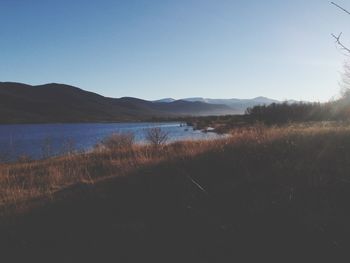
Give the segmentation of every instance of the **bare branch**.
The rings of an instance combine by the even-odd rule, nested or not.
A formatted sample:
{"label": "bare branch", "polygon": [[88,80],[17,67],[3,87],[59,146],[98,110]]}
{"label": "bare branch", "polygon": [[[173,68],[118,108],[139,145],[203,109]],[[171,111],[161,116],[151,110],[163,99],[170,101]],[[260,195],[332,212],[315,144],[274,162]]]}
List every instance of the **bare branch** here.
{"label": "bare branch", "polygon": [[346,52],[350,53],[350,48],[349,48],[342,43],[341,40],[342,33],[341,33],[337,36],[333,34],[332,35],[335,40],[336,40],[336,44],[338,44],[341,48],[341,49],[346,51]]}
{"label": "bare branch", "polygon": [[341,6],[333,2],[330,3],[332,4],[346,13],[350,15],[350,11],[349,11]]}
{"label": "bare branch", "polygon": [[[342,35],[342,31],[337,37],[335,34],[332,34],[332,36],[336,41],[336,43],[340,48],[348,53],[350,53],[350,48],[349,48],[343,44],[341,40]],[[350,15],[350,12],[346,9],[339,5],[333,2],[330,3],[346,13]]]}

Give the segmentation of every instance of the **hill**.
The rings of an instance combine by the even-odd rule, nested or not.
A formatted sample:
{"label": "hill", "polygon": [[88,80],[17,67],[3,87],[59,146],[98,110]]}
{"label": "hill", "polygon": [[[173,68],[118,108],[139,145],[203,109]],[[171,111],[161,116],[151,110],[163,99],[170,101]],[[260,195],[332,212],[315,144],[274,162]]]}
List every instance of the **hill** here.
{"label": "hill", "polygon": [[[235,111],[235,113],[240,114],[244,113],[247,108],[256,106],[261,105],[268,105],[274,103],[281,103],[281,101],[276,100],[260,96],[252,99],[239,99],[235,98],[227,99],[216,99],[197,97],[190,98],[186,98],[182,99],[183,101],[194,102],[199,102],[211,104],[216,104],[225,105],[229,107]],[[175,100],[170,98],[167,98],[159,100],[156,102],[161,102],[166,103],[174,101]]]}
{"label": "hill", "polygon": [[105,97],[92,92],[85,91],[79,88],[67,85],[54,83],[35,86],[20,83],[8,82],[0,82],[0,123],[31,123],[76,122],[96,122],[129,121],[139,121],[148,120],[154,117],[162,117],[214,115],[230,114],[235,113],[231,108],[225,105],[210,104],[202,102],[176,101],[168,103],[161,103],[126,97],[117,99]]}

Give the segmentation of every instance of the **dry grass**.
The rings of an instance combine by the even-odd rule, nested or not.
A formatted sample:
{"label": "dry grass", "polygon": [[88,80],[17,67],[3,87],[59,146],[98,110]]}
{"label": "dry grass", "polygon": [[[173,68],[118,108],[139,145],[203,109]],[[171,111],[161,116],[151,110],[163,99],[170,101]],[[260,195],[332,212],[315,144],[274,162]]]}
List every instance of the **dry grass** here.
{"label": "dry grass", "polygon": [[[296,174],[296,169],[289,170],[292,164],[304,174],[305,178],[312,177],[306,180],[313,180],[318,183],[326,181],[329,175],[324,175],[319,171],[322,164],[316,164],[296,163],[292,158],[295,153],[309,155],[317,155],[314,160],[323,160],[321,156],[331,152],[333,156],[328,156],[329,160],[333,162],[342,161],[350,148],[350,126],[332,123],[318,123],[316,124],[307,124],[291,125],[283,127],[266,127],[262,125],[233,129],[228,138],[212,141],[180,142],[174,143],[158,148],[148,146],[132,145],[125,147],[118,147],[113,150],[100,148],[90,153],[75,154],[38,161],[26,161],[10,164],[0,164],[0,207],[4,210],[8,207],[25,206],[26,203],[35,198],[50,197],[56,192],[76,184],[93,184],[101,180],[112,177],[125,176],[137,170],[160,163],[178,161],[190,160],[198,156],[219,154],[231,158],[241,153],[237,161],[266,159],[267,155],[279,153],[279,159],[273,160],[276,166],[280,166],[279,172],[285,169],[285,174]],[[342,174],[350,171],[350,166],[344,163],[339,169],[343,169]],[[253,166],[256,164],[252,163],[247,165]],[[324,143],[319,145],[321,139]]]}
{"label": "dry grass", "polygon": [[108,148],[96,148],[93,152],[76,154],[36,161],[25,161],[7,164],[0,164],[0,207],[23,205],[23,202],[28,201],[34,198],[46,196],[49,197],[56,192],[72,185],[81,183],[92,184],[103,179],[118,176],[123,176],[143,167],[156,164],[160,162],[177,158],[189,158],[207,150],[217,144],[215,144],[203,141],[199,142],[181,142],[175,143],[158,148],[147,146],[133,145],[126,147],[120,147],[112,149]]}
{"label": "dry grass", "polygon": [[[2,210],[11,217],[1,217],[0,224],[2,255],[8,255],[12,262],[28,261],[30,255],[36,259],[41,255],[45,262],[54,255],[57,262],[92,262],[116,259],[121,262],[235,262],[284,262],[292,257],[295,262],[308,258],[310,262],[337,262],[336,257],[350,258],[350,206],[350,126],[338,123],[315,123],[280,127],[266,127],[261,125],[232,129],[230,137],[215,141],[173,143],[156,148],[134,145],[129,148],[114,150],[99,149],[94,152],[32,162],[0,165],[0,179]],[[25,209],[24,213],[12,213],[14,205],[16,212]],[[14,256],[20,257],[17,261],[12,260]],[[276,255],[279,260],[271,261]]]}

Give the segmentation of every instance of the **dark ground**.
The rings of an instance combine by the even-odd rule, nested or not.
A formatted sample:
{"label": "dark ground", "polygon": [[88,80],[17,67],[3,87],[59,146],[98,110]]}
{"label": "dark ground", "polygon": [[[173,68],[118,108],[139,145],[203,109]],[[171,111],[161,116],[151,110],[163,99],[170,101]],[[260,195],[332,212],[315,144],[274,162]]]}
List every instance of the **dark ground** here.
{"label": "dark ground", "polygon": [[[53,201],[44,203],[2,225],[0,232],[2,262],[202,262],[347,262],[350,258],[350,184],[347,180],[350,142],[347,137],[325,135],[296,140],[296,145],[286,141],[275,141],[257,145],[244,144],[200,155],[190,160],[177,160],[141,170],[130,176],[111,179],[92,185],[81,184],[57,193]],[[321,151],[326,146],[328,151]]]}

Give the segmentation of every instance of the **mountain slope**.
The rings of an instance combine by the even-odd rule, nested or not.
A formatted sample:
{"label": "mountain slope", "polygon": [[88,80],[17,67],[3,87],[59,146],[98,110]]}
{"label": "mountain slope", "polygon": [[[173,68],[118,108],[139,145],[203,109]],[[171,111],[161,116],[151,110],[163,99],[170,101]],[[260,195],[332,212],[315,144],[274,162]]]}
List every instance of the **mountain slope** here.
{"label": "mountain slope", "polygon": [[156,100],[152,102],[161,103],[167,103],[177,101],[175,99],[171,98],[163,98],[165,99]]}
{"label": "mountain slope", "polygon": [[228,106],[235,110],[236,112],[243,113],[248,107],[252,107],[257,105],[266,104],[276,103],[280,103],[280,101],[264,97],[258,97],[251,99],[238,99],[234,98],[230,99],[214,99],[198,97],[193,97],[195,98],[186,98],[182,100],[193,102],[202,102],[212,104],[219,104]]}
{"label": "mountain slope", "polygon": [[0,82],[0,123],[32,123],[65,122],[124,121],[137,121],[144,120],[154,117],[160,117],[184,115],[197,115],[222,114],[233,113],[232,109],[224,105],[209,104],[201,102],[176,101],[168,103],[160,103],[125,97],[119,99],[109,98],[68,85],[54,83],[36,86],[9,82]]}

